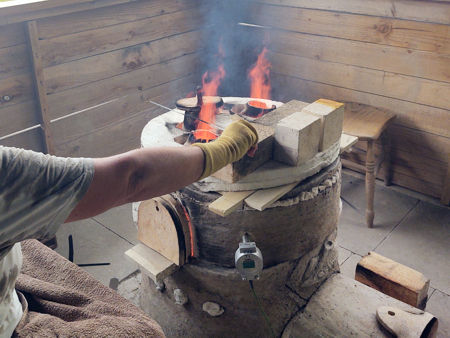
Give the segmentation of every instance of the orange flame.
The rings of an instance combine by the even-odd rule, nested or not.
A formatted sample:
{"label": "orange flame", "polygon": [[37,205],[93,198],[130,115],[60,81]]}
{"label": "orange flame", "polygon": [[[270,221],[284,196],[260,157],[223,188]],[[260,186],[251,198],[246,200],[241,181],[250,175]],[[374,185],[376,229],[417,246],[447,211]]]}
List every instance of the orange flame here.
{"label": "orange flame", "polygon": [[[203,140],[208,142],[216,138],[216,130],[210,125],[215,123],[216,106],[215,103],[206,103],[204,102],[202,106],[201,110],[199,114],[199,122],[196,130],[194,134],[195,139],[199,140]],[[213,72],[208,71],[203,74],[202,79],[202,92],[204,96],[216,96],[218,92],[218,88],[220,85],[222,80],[225,76],[225,70],[223,65],[219,65],[217,70]],[[202,122],[204,121],[209,123]]]}
{"label": "orange flame", "polygon": [[[270,83],[270,74],[271,64],[266,57],[267,49],[265,46],[260,54],[259,54],[256,62],[250,70],[248,76],[251,82],[251,87],[250,96],[251,98],[270,99],[271,84]],[[266,104],[260,101],[253,100],[249,103],[252,105],[259,108],[269,108]]]}

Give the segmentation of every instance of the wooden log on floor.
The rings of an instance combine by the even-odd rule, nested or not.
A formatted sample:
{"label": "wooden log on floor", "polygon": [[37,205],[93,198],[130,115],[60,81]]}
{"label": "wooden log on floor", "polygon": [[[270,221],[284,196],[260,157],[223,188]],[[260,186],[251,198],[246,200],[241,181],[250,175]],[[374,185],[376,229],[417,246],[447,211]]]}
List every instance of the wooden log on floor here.
{"label": "wooden log on floor", "polygon": [[303,108],[303,112],[309,113],[320,118],[321,120],[321,134],[319,146],[319,151],[321,152],[330,147],[340,139],[342,132],[344,113],[344,104],[339,102],[324,99],[320,99]]}
{"label": "wooden log on floor", "polygon": [[373,288],[385,294],[402,301],[408,304],[424,310],[426,304],[430,280],[426,278],[423,274],[406,266],[385,257],[374,252],[369,252],[369,254],[362,258],[357,265],[355,275],[356,280]]}

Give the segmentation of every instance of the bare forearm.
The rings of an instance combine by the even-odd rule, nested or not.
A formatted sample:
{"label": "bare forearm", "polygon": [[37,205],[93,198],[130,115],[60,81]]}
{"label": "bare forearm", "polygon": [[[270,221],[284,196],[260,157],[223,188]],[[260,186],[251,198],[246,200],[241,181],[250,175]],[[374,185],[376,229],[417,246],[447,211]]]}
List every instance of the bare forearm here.
{"label": "bare forearm", "polygon": [[171,192],[196,181],[203,172],[204,158],[202,150],[196,147],[176,147],[171,148],[143,148],[107,158],[94,159],[95,171],[93,180],[86,194],[69,216],[66,222],[74,221],[95,216],[113,207],[131,202],[144,200]]}
{"label": "bare forearm", "polygon": [[196,181],[201,175],[203,171],[204,161],[204,155],[201,149],[194,147],[176,147],[172,148],[146,148],[133,151],[129,153],[137,165],[135,173],[130,178],[130,187],[129,194],[127,198],[128,202],[143,200],[175,191]]}

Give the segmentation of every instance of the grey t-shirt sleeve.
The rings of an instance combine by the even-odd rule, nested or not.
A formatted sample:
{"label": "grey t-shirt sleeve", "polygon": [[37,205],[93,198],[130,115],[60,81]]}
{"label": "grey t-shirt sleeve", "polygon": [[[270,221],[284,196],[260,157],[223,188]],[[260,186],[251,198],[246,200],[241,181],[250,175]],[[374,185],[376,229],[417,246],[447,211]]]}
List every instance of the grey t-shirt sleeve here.
{"label": "grey t-shirt sleeve", "polygon": [[0,146],[0,259],[14,243],[30,238],[43,239],[48,239],[54,236],[58,228],[67,218],[71,212],[87,191],[94,174],[94,165],[92,159],[72,158],[62,158],[26,150]]}

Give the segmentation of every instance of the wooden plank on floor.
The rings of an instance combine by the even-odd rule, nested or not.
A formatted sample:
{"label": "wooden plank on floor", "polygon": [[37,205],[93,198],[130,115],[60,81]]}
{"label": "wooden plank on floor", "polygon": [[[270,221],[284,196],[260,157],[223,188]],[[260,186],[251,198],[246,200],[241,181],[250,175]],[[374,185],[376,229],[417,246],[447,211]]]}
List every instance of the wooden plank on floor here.
{"label": "wooden plank on floor", "polygon": [[105,79],[120,74],[168,61],[187,54],[190,54],[204,47],[203,38],[204,31],[192,31],[174,36],[101,54],[62,64],[46,68],[44,72],[48,89],[47,93],[51,94],[96,81]]}
{"label": "wooden plank on floor", "polygon": [[255,192],[253,189],[249,191],[227,192],[223,192],[222,196],[217,199],[208,206],[209,210],[220,216],[225,217],[232,213],[236,210],[242,207],[244,199],[246,198]]}
{"label": "wooden plank on floor", "polygon": [[262,211],[268,206],[283,196],[294,188],[299,182],[295,182],[293,183],[268,189],[263,189],[259,190],[245,199],[245,203],[249,206],[257,210]]}
{"label": "wooden plank on floor", "polygon": [[450,9],[448,5],[444,3],[425,1],[420,1],[398,0],[394,2],[390,0],[349,0],[345,1],[337,0],[317,0],[313,1],[305,0],[259,0],[259,2],[282,6],[324,10],[336,12],[342,12],[365,15],[385,17],[399,19],[427,22],[450,24]]}
{"label": "wooden plank on floor", "polygon": [[110,26],[104,27],[93,30],[61,36],[45,40],[41,40],[41,46],[43,53],[43,63],[45,67],[57,64],[71,61],[85,57],[135,45],[194,30],[196,30],[203,25],[203,16],[201,10],[193,9],[163,15],[153,18],[146,19]]}
{"label": "wooden plank on floor", "polygon": [[320,98],[325,98],[332,99],[344,102],[356,102],[366,104],[390,111],[396,114],[396,124],[402,125],[410,128],[448,137],[450,137],[450,119],[448,119],[448,110],[426,106],[414,103],[365,92],[359,90],[355,90],[307,80],[300,78],[273,73],[271,79],[275,97],[279,97],[280,100],[285,101],[292,99],[301,99],[308,102],[312,102]]}
{"label": "wooden plank on floor", "polygon": [[56,118],[116,99],[125,95],[134,94],[140,91],[144,91],[155,86],[175,80],[193,73],[198,69],[200,61],[200,54],[195,53],[187,55],[168,61],[163,64],[158,64],[125,73],[106,79],[47,96],[48,98],[51,120]]}
{"label": "wooden plank on floor", "polygon": [[413,50],[401,47],[389,46],[325,36],[284,31],[274,29],[270,31],[270,49],[276,52],[327,61],[373,69],[434,80],[450,82],[450,67],[447,66],[450,62],[450,56],[448,55],[425,51]]}
{"label": "wooden plank on floor", "polygon": [[344,13],[337,14],[329,11],[314,10],[290,7],[284,7],[269,5],[254,4],[250,6],[248,23],[274,27],[291,31],[314,34],[352,40],[362,41],[380,44],[441,53],[447,55],[450,51],[450,26],[448,25],[402,20]]}
{"label": "wooden plank on floor", "polygon": [[355,280],[356,280],[394,298],[398,299],[410,305],[423,309],[425,308],[429,288],[430,280],[421,273],[408,267],[376,253],[377,252],[369,252],[369,254],[363,257],[357,264],[355,274]]}
{"label": "wooden plank on floor", "polygon": [[358,137],[352,136],[353,135],[348,135],[344,133],[342,133],[340,141],[340,152],[341,154],[347,151],[354,145],[358,142]]}
{"label": "wooden plank on floor", "polygon": [[450,108],[450,83],[430,80],[365,68],[331,62],[326,62],[319,60],[278,53],[271,54],[273,72],[285,75],[299,77],[303,79],[375,94],[444,109]]}
{"label": "wooden plank on floor", "polygon": [[172,262],[160,254],[148,247],[140,243],[125,252],[126,257],[132,261],[138,264],[143,273],[152,279],[155,283],[159,283],[166,277],[170,275],[177,270],[177,266]]}

